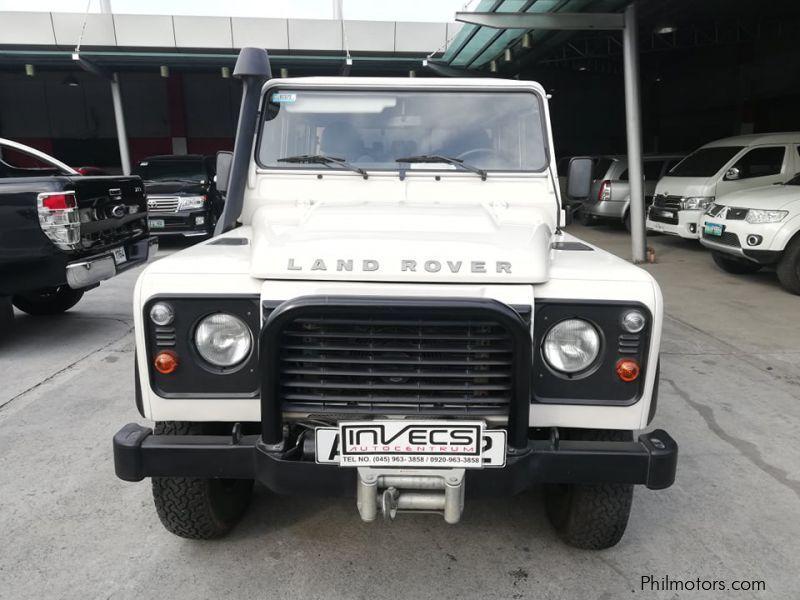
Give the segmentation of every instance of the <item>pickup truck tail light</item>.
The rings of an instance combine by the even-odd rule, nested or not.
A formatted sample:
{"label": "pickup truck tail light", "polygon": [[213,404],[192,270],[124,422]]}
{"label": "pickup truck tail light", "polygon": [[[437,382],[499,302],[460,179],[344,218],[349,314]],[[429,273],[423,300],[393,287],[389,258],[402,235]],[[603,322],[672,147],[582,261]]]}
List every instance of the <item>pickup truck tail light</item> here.
{"label": "pickup truck tail light", "polygon": [[611,180],[603,180],[598,191],[597,201],[600,202],[609,200],[611,197]]}
{"label": "pickup truck tail light", "polygon": [[80,246],[80,221],[75,194],[74,192],[55,192],[38,194],[38,216],[40,227],[47,237],[61,250],[74,250]]}

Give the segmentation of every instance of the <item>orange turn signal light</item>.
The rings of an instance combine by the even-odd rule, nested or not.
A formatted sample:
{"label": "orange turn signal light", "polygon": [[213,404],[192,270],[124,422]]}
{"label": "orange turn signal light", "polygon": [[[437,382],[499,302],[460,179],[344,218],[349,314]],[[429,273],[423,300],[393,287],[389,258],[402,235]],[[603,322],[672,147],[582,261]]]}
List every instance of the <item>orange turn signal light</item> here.
{"label": "orange turn signal light", "polygon": [[640,365],[636,360],[624,358],[616,362],[616,372],[621,381],[628,382],[632,382],[636,380],[640,373]]}
{"label": "orange turn signal light", "polygon": [[171,351],[163,351],[156,355],[154,362],[154,366],[157,371],[162,374],[171,374],[178,368],[178,359],[176,354]]}

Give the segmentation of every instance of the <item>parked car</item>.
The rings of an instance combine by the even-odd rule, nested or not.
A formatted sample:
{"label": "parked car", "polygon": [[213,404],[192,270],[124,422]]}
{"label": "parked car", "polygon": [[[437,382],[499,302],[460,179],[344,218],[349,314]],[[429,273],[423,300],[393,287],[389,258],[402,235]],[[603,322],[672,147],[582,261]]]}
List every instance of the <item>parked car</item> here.
{"label": "parked car", "polygon": [[75,305],[86,290],[96,287],[100,282],[147,261],[158,246],[148,233],[145,195],[141,178],[134,176],[84,176],[65,164],[33,148],[5,139],[0,139],[0,297],[1,309],[7,316],[9,302],[24,312],[34,315],[61,313]]}
{"label": "parked car", "polygon": [[716,264],[725,271],[737,274],[754,273],[766,265],[776,265],[777,276],[784,288],[793,293],[800,294],[800,173],[784,184],[767,186],[728,194],[719,199],[709,207],[703,218],[702,244],[712,250],[712,257]]}
{"label": "parked car", "polygon": [[169,155],[151,156],[139,162],[135,171],[144,180],[148,199],[148,216],[150,229],[155,235],[212,236],[217,219],[221,213],[223,203],[214,183],[215,169],[215,158],[196,154],[189,155]]}
{"label": "parked car", "polygon": [[[622,223],[630,232],[630,184],[628,178],[628,163],[627,156],[604,156],[597,159],[594,168],[591,194],[584,202],[581,208],[581,215],[583,224],[590,224],[599,219]],[[643,157],[644,193],[646,206],[651,203],[658,180],[682,159],[683,155],[653,155]]]}
{"label": "parked car", "polygon": [[[677,444],[663,429],[634,434],[648,425],[656,411],[663,304],[659,285],[648,272],[562,232],[546,92],[537,82],[475,78],[271,78],[265,50],[244,48],[234,70],[244,79],[242,104],[234,157],[220,155],[218,184],[228,192],[217,238],[158,260],[140,275],[133,298],[136,333],[136,407],[155,429],[130,422],[113,437],[116,475],[129,482],[151,477],[157,515],[168,530],[186,538],[207,539],[226,535],[244,513],[256,479],[275,493],[356,496],[358,513],[363,521],[434,511],[453,525],[463,516],[465,493],[511,495],[543,483],[550,522],[568,543],[589,550],[617,544],[627,525],[635,483],[659,490],[673,484],[678,456]],[[571,161],[569,188],[577,199],[590,193],[591,161],[578,158]],[[367,138],[380,139],[387,154],[363,150]],[[447,139],[447,154],[424,152]],[[410,154],[404,141],[414,138],[420,154]]]}
{"label": "parked car", "polygon": [[653,203],[648,212],[647,225],[649,230],[690,239],[700,239],[703,214],[718,197],[734,192],[789,181],[800,169],[800,132],[743,135],[717,140],[703,146],[685,158],[658,182]]}

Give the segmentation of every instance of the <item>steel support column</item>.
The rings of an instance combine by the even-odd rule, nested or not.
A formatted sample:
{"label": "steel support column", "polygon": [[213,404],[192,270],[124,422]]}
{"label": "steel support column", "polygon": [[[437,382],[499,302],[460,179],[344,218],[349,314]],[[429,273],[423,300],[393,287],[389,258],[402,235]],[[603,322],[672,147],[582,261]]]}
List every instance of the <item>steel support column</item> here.
{"label": "steel support column", "polygon": [[635,2],[631,2],[623,14],[613,13],[482,13],[456,12],[456,21],[497,29],[581,30],[621,30],[623,34],[624,75],[626,107],[626,126],[631,197],[630,210],[633,263],[645,262],[646,256],[646,237],[644,215],[643,179],[638,54]]}
{"label": "steel support column", "polygon": [[643,173],[639,82],[639,68],[636,13],[635,3],[631,2],[625,10],[625,26],[623,30],[623,52],[627,147],[630,191],[630,215],[632,250],[632,259],[634,263],[646,262],[645,206],[643,188]]}
{"label": "steel support column", "polygon": [[110,82],[119,147],[120,158],[122,170],[124,175],[130,175],[131,169],[124,115],[118,74],[114,73]]}

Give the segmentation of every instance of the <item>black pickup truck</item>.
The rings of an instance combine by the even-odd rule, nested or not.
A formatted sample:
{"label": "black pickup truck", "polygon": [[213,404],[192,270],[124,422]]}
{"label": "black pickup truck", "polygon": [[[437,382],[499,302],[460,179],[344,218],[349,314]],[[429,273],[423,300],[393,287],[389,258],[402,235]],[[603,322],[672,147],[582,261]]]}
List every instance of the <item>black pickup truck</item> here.
{"label": "black pickup truck", "polygon": [[156,251],[157,243],[148,232],[146,197],[141,179],[135,176],[85,176],[50,156],[22,144],[0,138],[0,322],[11,315],[10,304],[31,315],[59,314],[75,305],[86,291],[121,272],[146,262]]}
{"label": "black pickup truck", "polygon": [[221,213],[223,201],[215,186],[215,158],[196,154],[187,155],[162,155],[148,157],[138,163],[134,171],[144,180],[148,199],[149,224],[152,235],[180,235],[186,237],[202,236],[207,237],[212,235],[218,218]]}

